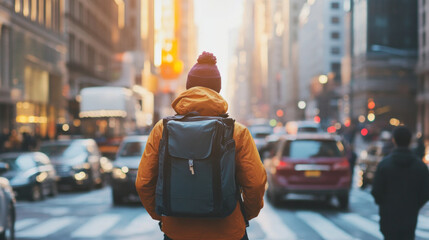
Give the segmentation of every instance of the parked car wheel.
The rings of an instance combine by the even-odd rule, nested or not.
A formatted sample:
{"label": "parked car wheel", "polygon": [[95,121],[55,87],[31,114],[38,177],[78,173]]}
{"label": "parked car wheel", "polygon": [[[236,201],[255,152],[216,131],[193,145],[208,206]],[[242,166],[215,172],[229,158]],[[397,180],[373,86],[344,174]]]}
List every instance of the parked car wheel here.
{"label": "parked car wheel", "polygon": [[113,191],[112,190],[112,194],[113,204],[116,206],[121,205],[123,204],[123,200],[122,196],[118,194]]}
{"label": "parked car wheel", "polygon": [[58,190],[57,183],[55,182],[51,184],[51,187],[50,191],[49,196],[54,197],[58,194]]}
{"label": "parked car wheel", "polygon": [[44,197],[43,189],[41,185],[37,184],[35,184],[32,188],[32,190],[30,198],[31,201],[39,201],[43,199]]}
{"label": "parked car wheel", "polygon": [[10,203],[6,226],[5,230],[1,233],[0,234],[0,240],[14,240],[15,238],[15,210],[13,206],[13,203]]}
{"label": "parked car wheel", "polygon": [[337,197],[339,202],[339,207],[344,210],[346,210],[348,208],[349,204],[349,195],[347,194],[343,194],[345,195],[340,195]]}

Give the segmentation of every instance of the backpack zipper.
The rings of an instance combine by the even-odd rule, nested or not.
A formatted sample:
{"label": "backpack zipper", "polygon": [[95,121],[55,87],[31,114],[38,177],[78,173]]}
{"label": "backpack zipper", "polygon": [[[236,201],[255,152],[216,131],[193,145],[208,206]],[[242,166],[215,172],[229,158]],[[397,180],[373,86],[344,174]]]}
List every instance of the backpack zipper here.
{"label": "backpack zipper", "polygon": [[191,159],[188,160],[189,168],[189,169],[192,175],[194,175],[195,174],[194,169],[194,167],[193,160]]}

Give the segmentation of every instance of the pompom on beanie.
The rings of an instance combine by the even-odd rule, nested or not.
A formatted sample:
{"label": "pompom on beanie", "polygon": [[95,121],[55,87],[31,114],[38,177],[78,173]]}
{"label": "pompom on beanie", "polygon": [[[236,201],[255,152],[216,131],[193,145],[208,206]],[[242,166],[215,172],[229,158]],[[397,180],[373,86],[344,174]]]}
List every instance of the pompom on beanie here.
{"label": "pompom on beanie", "polygon": [[218,69],[216,65],[217,61],[215,56],[211,53],[204,51],[198,58],[197,62],[191,69],[188,74],[186,86],[186,90],[187,89],[198,86],[206,87],[211,89],[219,93],[221,89],[221,77]]}

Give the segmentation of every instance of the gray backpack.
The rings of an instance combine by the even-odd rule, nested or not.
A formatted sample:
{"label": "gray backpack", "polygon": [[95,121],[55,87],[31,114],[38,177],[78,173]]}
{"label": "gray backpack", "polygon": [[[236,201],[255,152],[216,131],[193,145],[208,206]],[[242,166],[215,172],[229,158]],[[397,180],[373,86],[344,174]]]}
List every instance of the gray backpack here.
{"label": "gray backpack", "polygon": [[156,211],[159,215],[179,217],[206,217],[221,218],[230,215],[235,209],[240,196],[235,174],[235,142],[233,138],[234,120],[225,116],[216,117],[206,116],[198,116],[198,113],[193,112],[183,116],[177,115],[163,119],[163,133],[159,148],[159,172],[156,189]]}

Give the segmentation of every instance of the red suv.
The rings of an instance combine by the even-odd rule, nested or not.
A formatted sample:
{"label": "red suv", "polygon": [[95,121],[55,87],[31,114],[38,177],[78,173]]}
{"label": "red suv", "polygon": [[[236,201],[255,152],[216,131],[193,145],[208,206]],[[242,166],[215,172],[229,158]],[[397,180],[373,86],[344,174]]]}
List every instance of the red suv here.
{"label": "red suv", "polygon": [[341,208],[347,208],[349,201],[349,192],[351,185],[351,170],[350,165],[345,153],[345,148],[338,136],[327,135],[323,134],[300,134],[298,135],[281,137],[275,146],[274,151],[271,151],[272,155],[265,159],[264,164],[266,168],[268,177],[268,184],[267,197],[274,205],[278,204],[287,194],[292,193],[325,196],[328,200],[333,196],[337,197]]}

